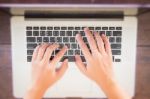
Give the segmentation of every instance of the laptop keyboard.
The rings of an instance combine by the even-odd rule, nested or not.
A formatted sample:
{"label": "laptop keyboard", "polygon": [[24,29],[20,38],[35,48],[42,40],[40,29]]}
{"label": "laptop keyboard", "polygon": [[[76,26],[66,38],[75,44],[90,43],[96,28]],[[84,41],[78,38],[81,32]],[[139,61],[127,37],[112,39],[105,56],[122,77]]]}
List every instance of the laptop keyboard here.
{"label": "laptop keyboard", "polygon": [[[66,58],[68,58],[69,62],[73,62],[75,61],[74,58],[75,54],[79,54],[80,55],[83,62],[87,62],[86,61],[80,48],[75,38],[76,34],[80,32],[81,35],[84,41],[87,45],[88,49],[89,47],[89,45],[87,39],[83,30],[86,27],[75,27],[69,26],[65,27],[54,26],[56,27],[50,26],[27,26],[26,29],[27,50],[27,62],[31,62],[33,52],[36,46],[43,42],[48,43],[55,43],[60,44],[60,48],[56,49],[52,54],[51,59],[57,54],[64,45],[67,45],[69,49],[67,51],[61,60],[62,61]],[[91,32],[96,31],[101,35],[101,34],[105,34],[108,37],[111,44],[112,52],[113,57],[112,55],[113,62],[121,62],[121,58],[119,58],[117,57],[121,55],[121,51],[122,33],[122,27],[104,27],[96,26],[92,27],[88,27]]]}

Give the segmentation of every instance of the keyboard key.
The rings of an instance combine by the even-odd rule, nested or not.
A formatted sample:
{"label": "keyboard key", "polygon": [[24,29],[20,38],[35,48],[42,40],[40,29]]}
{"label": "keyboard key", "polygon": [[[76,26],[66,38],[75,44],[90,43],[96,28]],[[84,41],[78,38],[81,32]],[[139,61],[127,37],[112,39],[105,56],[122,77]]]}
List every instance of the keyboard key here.
{"label": "keyboard key", "polygon": [[40,31],[40,36],[45,36],[45,31]]}
{"label": "keyboard key", "polygon": [[31,26],[27,26],[26,29],[27,30],[32,30],[32,27]]}
{"label": "keyboard key", "polygon": [[86,42],[88,42],[87,37],[83,37],[83,41]]}
{"label": "keyboard key", "polygon": [[61,41],[62,43],[62,37],[58,37],[57,36],[56,41],[60,43]]}
{"label": "keyboard key", "polygon": [[55,42],[55,37],[50,37],[50,42],[53,43]]}
{"label": "keyboard key", "polygon": [[75,52],[74,51],[75,55],[77,54],[80,55],[80,50],[74,50]]}
{"label": "keyboard key", "polygon": [[47,27],[47,30],[53,30],[53,27]]}
{"label": "keyboard key", "polygon": [[75,27],[75,30],[80,30],[80,27]]}
{"label": "keyboard key", "polygon": [[102,30],[108,30],[108,27],[102,27]]}
{"label": "keyboard key", "polygon": [[64,44],[62,43],[59,44],[59,49],[63,48],[64,46]]}
{"label": "keyboard key", "polygon": [[62,62],[66,59],[68,59],[68,57],[67,56],[63,56],[60,61],[61,62]]}
{"label": "keyboard key", "polygon": [[32,36],[32,31],[26,31],[26,36]]}
{"label": "keyboard key", "polygon": [[32,58],[32,56],[27,56],[27,62],[31,62]]}
{"label": "keyboard key", "polygon": [[42,37],[37,37],[37,42],[42,42]]}
{"label": "keyboard key", "polygon": [[65,36],[65,31],[60,31],[60,36]]}
{"label": "keyboard key", "polygon": [[75,61],[75,57],[73,56],[68,56],[68,61],[70,62],[74,62]]}
{"label": "keyboard key", "polygon": [[39,31],[33,31],[33,36],[39,36]]}
{"label": "keyboard key", "polygon": [[69,43],[65,43],[65,44],[68,48],[69,50],[70,48],[70,44]]}
{"label": "keyboard key", "polygon": [[73,36],[77,36],[75,35],[79,33],[79,32],[80,31],[73,31]]}
{"label": "keyboard key", "polygon": [[88,26],[89,30],[94,30],[94,27],[89,27]]}
{"label": "keyboard key", "polygon": [[68,30],[73,30],[75,28],[73,27],[68,27]]}
{"label": "keyboard key", "polygon": [[69,38],[67,37],[63,37],[63,42],[68,42],[69,40]]}
{"label": "keyboard key", "polygon": [[46,27],[43,26],[39,28],[42,30],[46,30]]}
{"label": "keyboard key", "polygon": [[74,54],[73,50],[68,50],[68,55],[73,55]]}
{"label": "keyboard key", "polygon": [[53,31],[53,36],[59,36],[59,31]]}
{"label": "keyboard key", "polygon": [[84,31],[80,31],[81,36],[85,36],[85,32]]}
{"label": "keyboard key", "polygon": [[61,27],[61,30],[67,30],[67,27]]}
{"label": "keyboard key", "polygon": [[32,55],[34,50],[27,50],[27,55]]}
{"label": "keyboard key", "polygon": [[46,31],[46,36],[52,36],[52,31]]}
{"label": "keyboard key", "polygon": [[121,41],[121,37],[116,37],[116,42],[120,43]]}
{"label": "keyboard key", "polygon": [[101,27],[95,27],[95,30],[101,30]]}
{"label": "keyboard key", "polygon": [[111,48],[114,49],[121,49],[121,44],[111,44]]}
{"label": "keyboard key", "polygon": [[68,36],[72,36],[72,31],[66,31],[66,35]]}
{"label": "keyboard key", "polygon": [[113,36],[122,36],[122,31],[113,31]]}
{"label": "keyboard key", "polygon": [[109,30],[115,30],[115,27],[109,27]]}
{"label": "keyboard key", "polygon": [[116,27],[116,30],[122,30],[122,27]]}
{"label": "keyboard key", "polygon": [[49,37],[44,37],[43,40],[43,42],[49,42]]}
{"label": "keyboard key", "polygon": [[121,59],[115,59],[115,62],[121,62]]}
{"label": "keyboard key", "polygon": [[106,36],[111,36],[112,35],[112,31],[106,31]]}
{"label": "keyboard key", "polygon": [[77,48],[77,44],[73,43],[72,45],[71,43],[71,49],[76,49]]}
{"label": "keyboard key", "polygon": [[109,42],[113,43],[114,41],[115,43],[115,38],[113,37],[109,37]]}
{"label": "keyboard key", "polygon": [[55,55],[57,55],[60,50],[61,49],[58,49],[54,51]]}
{"label": "keyboard key", "polygon": [[70,37],[70,42],[75,42],[75,37]]}
{"label": "keyboard key", "polygon": [[101,35],[104,34],[105,36],[105,31],[99,31],[100,36]]}
{"label": "keyboard key", "polygon": [[83,29],[87,27],[82,27],[81,30],[85,30]]}
{"label": "keyboard key", "polygon": [[33,30],[39,30],[39,27],[33,27]]}
{"label": "keyboard key", "polygon": [[54,30],[60,30],[60,27],[54,27]]}
{"label": "keyboard key", "polygon": [[27,44],[27,49],[36,49],[34,48],[38,45],[35,43],[33,44]]}
{"label": "keyboard key", "polygon": [[115,57],[113,55],[112,57],[113,63],[115,60],[114,61]]}
{"label": "keyboard key", "polygon": [[36,38],[34,37],[27,37],[27,42],[36,42]]}
{"label": "keyboard key", "polygon": [[121,55],[121,50],[112,50],[112,55]]}

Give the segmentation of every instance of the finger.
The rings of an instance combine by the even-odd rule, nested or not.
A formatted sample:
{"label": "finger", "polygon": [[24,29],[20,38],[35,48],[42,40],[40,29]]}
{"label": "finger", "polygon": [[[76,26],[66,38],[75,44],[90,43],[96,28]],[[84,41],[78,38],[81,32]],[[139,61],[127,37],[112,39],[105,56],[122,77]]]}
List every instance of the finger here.
{"label": "finger", "polygon": [[32,61],[35,61],[37,57],[39,49],[40,46],[38,45],[34,50],[32,58]]}
{"label": "finger", "polygon": [[66,47],[68,46],[64,46],[56,55],[51,62],[51,65],[52,63],[54,67],[61,59],[64,55],[68,48]]}
{"label": "finger", "polygon": [[97,44],[98,48],[101,53],[105,53],[105,50],[103,41],[100,35],[96,32],[94,34]]}
{"label": "finger", "polygon": [[105,50],[108,55],[112,56],[112,54],[110,44],[108,39],[103,33],[102,38],[103,41],[105,46]]}
{"label": "finger", "polygon": [[58,69],[57,74],[57,78],[56,76],[57,79],[61,78],[64,74],[68,67],[68,59],[65,59],[63,63],[62,63],[60,68]]}
{"label": "finger", "polygon": [[46,49],[46,48],[50,45],[45,43],[41,45],[40,46],[39,51],[37,56],[37,60],[42,60],[43,57]]}
{"label": "finger", "polygon": [[55,49],[59,47],[59,45],[57,44],[53,44],[48,47],[47,48],[43,58],[44,61],[49,61],[52,53]]}
{"label": "finger", "polygon": [[80,56],[79,55],[75,55],[75,62],[80,71],[84,74],[87,75],[87,70],[83,62],[82,61]]}
{"label": "finger", "polygon": [[90,60],[91,54],[87,46],[84,42],[80,34],[77,34],[76,37],[76,39],[83,53],[83,54],[88,62],[89,58]]}
{"label": "finger", "polygon": [[84,31],[86,35],[88,42],[90,46],[91,51],[93,52],[98,51],[96,43],[92,34],[88,28],[84,28]]}

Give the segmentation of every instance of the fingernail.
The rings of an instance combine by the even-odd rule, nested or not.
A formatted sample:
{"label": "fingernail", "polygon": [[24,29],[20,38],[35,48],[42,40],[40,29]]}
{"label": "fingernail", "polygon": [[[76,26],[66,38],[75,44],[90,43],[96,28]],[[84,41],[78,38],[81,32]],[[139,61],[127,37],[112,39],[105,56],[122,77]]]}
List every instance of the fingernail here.
{"label": "fingernail", "polygon": [[65,45],[64,48],[67,49],[68,49],[68,46]]}
{"label": "fingernail", "polygon": [[76,34],[76,38],[77,38],[81,35],[80,34],[81,33]]}

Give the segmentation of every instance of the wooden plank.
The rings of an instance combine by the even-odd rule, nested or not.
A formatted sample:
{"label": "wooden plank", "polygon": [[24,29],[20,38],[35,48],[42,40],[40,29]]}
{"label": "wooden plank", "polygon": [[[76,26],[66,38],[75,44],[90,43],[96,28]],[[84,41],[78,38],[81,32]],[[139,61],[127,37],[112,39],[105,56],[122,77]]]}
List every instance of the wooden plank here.
{"label": "wooden plank", "polygon": [[139,15],[138,20],[138,43],[137,41],[138,46],[150,46],[150,11],[144,14]]}
{"label": "wooden plank", "polygon": [[10,33],[10,16],[2,11],[1,9],[0,12],[0,44],[11,44]]}
{"label": "wooden plank", "polygon": [[14,99],[12,93],[12,72],[11,57],[11,49],[10,45],[0,45],[0,99]]}
{"label": "wooden plank", "polygon": [[150,80],[150,47],[138,47],[137,50],[137,55],[136,70],[136,90],[135,88],[136,92],[135,97],[134,99],[149,99],[150,95],[150,88],[149,84]]}
{"label": "wooden plank", "polygon": [[57,3],[62,4],[67,4],[65,3],[70,4],[76,4],[74,3],[79,4],[84,4],[82,3],[86,4],[84,3],[88,4],[92,3],[99,4],[97,3],[102,4],[103,3],[108,4],[112,3],[113,4],[136,4],[134,3],[139,4],[137,3],[142,4],[150,3],[150,1],[148,0],[1,0],[0,3],[13,3],[11,4],[16,3],[36,3],[41,4],[42,3],[46,3],[57,4],[55,3],[59,4]]}

